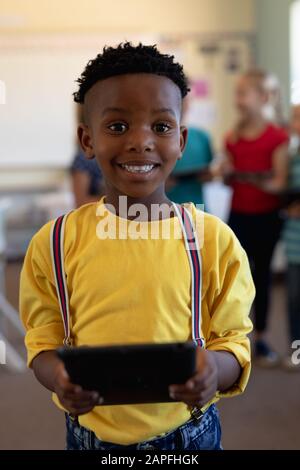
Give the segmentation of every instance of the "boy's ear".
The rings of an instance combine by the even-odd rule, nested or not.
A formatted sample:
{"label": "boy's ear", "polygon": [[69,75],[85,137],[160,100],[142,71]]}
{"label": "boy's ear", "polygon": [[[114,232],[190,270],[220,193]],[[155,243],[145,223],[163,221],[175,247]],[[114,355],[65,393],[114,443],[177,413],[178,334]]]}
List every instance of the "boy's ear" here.
{"label": "boy's ear", "polygon": [[181,159],[182,158],[182,154],[185,148],[187,140],[188,132],[188,130],[186,126],[180,126],[180,144],[181,154],[179,158],[177,159]]}
{"label": "boy's ear", "polygon": [[77,130],[77,134],[80,145],[87,159],[93,159],[95,154],[94,151],[93,147],[91,134],[90,129],[86,124],[80,123],[78,126]]}

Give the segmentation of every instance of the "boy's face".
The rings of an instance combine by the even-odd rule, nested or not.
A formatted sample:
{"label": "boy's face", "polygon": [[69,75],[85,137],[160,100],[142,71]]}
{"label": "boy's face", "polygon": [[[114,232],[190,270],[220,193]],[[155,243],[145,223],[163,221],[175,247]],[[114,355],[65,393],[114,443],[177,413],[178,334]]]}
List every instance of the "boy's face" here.
{"label": "boy's face", "polygon": [[151,74],[128,74],[112,77],[98,82],[86,93],[84,106],[86,118],[86,125],[80,124],[78,128],[78,137],[87,158],[96,158],[102,170],[106,183],[108,192],[118,195],[125,195],[135,198],[142,199],[164,190],[165,181],[172,170],[177,160],[181,158],[187,135],[186,128],[180,127],[181,111],[181,96],[179,88],[168,78]]}

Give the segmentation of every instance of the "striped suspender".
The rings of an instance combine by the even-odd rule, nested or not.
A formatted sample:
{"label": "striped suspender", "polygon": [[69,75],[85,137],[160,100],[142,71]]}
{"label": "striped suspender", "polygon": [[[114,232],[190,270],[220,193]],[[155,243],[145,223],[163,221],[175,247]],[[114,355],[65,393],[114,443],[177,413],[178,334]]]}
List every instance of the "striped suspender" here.
{"label": "striped suspender", "polygon": [[70,323],[69,300],[66,282],[66,276],[64,268],[64,229],[66,220],[68,213],[57,218],[52,225],[50,233],[50,247],[53,271],[60,308],[62,318],[63,322],[65,335],[63,343],[66,346],[72,346]]}
{"label": "striped suspender", "polygon": [[[197,234],[189,211],[182,206],[173,203],[174,208],[180,222],[183,234],[191,271],[191,299],[192,321],[192,336],[195,343],[199,346],[205,348],[205,340],[201,336],[201,299],[202,281],[201,258],[198,241]],[[52,225],[50,235],[50,246],[53,270],[56,287],[65,334],[64,345],[68,346],[72,345],[70,322],[69,302],[64,265],[64,233],[65,223],[68,213],[57,218]]]}
{"label": "striped suspender", "polygon": [[201,302],[202,280],[201,257],[197,234],[190,212],[187,209],[180,205],[173,203],[173,205],[180,222],[183,234],[191,271],[191,300],[192,322],[192,336],[195,343],[199,346],[203,348],[205,347],[205,341],[203,337],[201,337]]}

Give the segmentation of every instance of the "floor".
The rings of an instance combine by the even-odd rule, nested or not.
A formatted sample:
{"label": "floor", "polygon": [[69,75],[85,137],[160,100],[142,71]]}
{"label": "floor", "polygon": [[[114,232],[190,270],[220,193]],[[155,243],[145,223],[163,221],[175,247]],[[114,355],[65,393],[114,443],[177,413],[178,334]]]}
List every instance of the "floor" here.
{"label": "floor", "polygon": [[[264,370],[254,367],[248,387],[244,395],[231,399],[224,399],[219,405],[223,428],[223,445],[225,449],[300,449],[300,435],[299,431],[300,413],[300,373],[289,373],[279,369],[269,370]],[[61,412],[57,410],[51,401],[50,393],[39,385],[30,371],[20,374],[8,373],[4,366],[0,366],[0,387],[2,399],[0,403],[0,449],[64,449],[64,417]],[[272,312],[270,338],[273,345],[283,355],[287,349],[287,340],[285,316],[285,292],[282,284],[276,284],[273,289],[272,302]],[[7,290],[8,298],[16,308],[18,304],[18,283],[20,268],[20,263],[10,263],[7,270]],[[23,350],[22,341],[10,332],[12,339],[19,349]]]}

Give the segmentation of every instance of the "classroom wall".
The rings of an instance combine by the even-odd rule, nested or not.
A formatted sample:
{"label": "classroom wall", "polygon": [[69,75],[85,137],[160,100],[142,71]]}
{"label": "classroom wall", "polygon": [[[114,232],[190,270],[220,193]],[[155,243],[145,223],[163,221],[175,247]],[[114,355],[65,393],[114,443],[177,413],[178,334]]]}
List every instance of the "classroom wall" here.
{"label": "classroom wall", "polygon": [[[0,51],[6,48],[7,60],[10,53],[7,48],[14,47],[15,41],[15,56],[28,47],[27,40],[40,45],[45,42],[47,54],[40,50],[42,67],[39,66],[40,82],[47,73],[50,62],[47,57],[51,55],[54,62],[56,52],[64,49],[70,34],[69,50],[83,51],[83,57],[87,50],[86,39],[90,34],[89,44],[97,34],[107,38],[108,42],[117,42],[116,37],[121,39],[143,36],[166,38],[171,35],[173,39],[185,35],[191,39],[196,35],[228,35],[240,35],[233,40],[247,41],[255,36],[255,51],[258,64],[275,72],[283,83],[285,111],[287,111],[289,100],[290,78],[289,37],[289,10],[292,0],[187,0],[183,1],[165,0],[142,1],[138,0],[117,0],[110,2],[99,0],[86,0],[83,5],[82,0],[25,0],[1,0],[0,19]],[[61,125],[60,116],[52,121],[51,130],[58,136],[60,131],[69,134],[69,144],[65,152],[66,158],[71,158],[73,146],[73,112],[69,104],[68,119],[64,119],[65,125]],[[231,92],[223,93],[224,86],[231,90],[232,82],[220,87],[218,82],[214,87],[218,91],[217,100],[226,100],[228,111],[223,119],[227,122],[220,121],[216,127],[218,137],[230,126],[233,118],[231,107]],[[0,187],[10,187],[13,179],[22,180],[22,170],[18,176],[13,168],[14,177],[9,168],[7,173],[1,161],[8,156],[0,152]],[[0,80],[3,75],[7,81],[9,93],[9,83],[19,79],[19,74],[13,70],[9,71],[5,64],[5,58],[1,51],[3,71],[0,70]],[[18,112],[18,120],[23,119],[28,126],[33,117],[24,105]],[[27,55],[23,78],[31,83],[29,75],[31,57],[38,54],[38,50]],[[68,63],[64,62],[65,71],[70,69],[70,84],[68,91],[74,84],[71,63],[75,58],[70,54]],[[211,68],[217,69],[217,76],[221,77],[218,67],[224,63],[220,55],[219,61],[214,59],[214,64],[206,64]],[[30,147],[25,145],[21,158],[26,159],[26,151],[32,155]],[[60,71],[62,58],[58,52],[58,59],[56,70]],[[8,118],[7,113],[2,106],[1,118]],[[21,140],[25,143],[30,134],[26,132]],[[39,90],[42,94],[39,100],[41,104],[45,95],[44,90]],[[44,139],[44,135],[36,132],[36,139]],[[47,46],[54,39],[54,51]],[[193,58],[188,65],[196,67],[196,63]],[[9,98],[17,100],[17,92]],[[18,144],[15,138],[11,138],[9,142]],[[57,155],[52,161],[59,161],[61,156]],[[60,80],[59,72],[53,85]],[[26,187],[31,184],[27,176]],[[50,133],[49,125],[43,127]],[[226,43],[224,39],[222,47],[224,51]],[[17,131],[22,133],[23,126]],[[52,102],[51,109],[56,104]],[[50,147],[48,153],[52,156]],[[10,121],[15,125],[15,120]]]}
{"label": "classroom wall", "polygon": [[[205,40],[221,34],[222,52],[236,46],[236,41],[242,41],[242,46],[255,31],[254,0],[209,0],[163,1],[117,0],[110,2],[99,0],[86,0],[83,5],[82,0],[25,0],[1,0],[0,19],[0,78],[6,82],[7,104],[0,108],[0,120],[5,123],[5,130],[0,148],[0,190],[10,188],[13,180],[18,181],[16,187],[30,186],[33,182],[39,187],[44,179],[31,178],[28,171],[23,179],[23,167],[44,165],[48,175],[52,174],[47,166],[59,167],[66,166],[72,155],[74,147],[74,112],[70,95],[74,88],[74,81],[88,58],[92,57],[104,41],[114,44],[126,38],[135,40],[148,36],[148,43],[172,36],[174,42],[186,35],[192,45],[194,36],[205,35]],[[224,65],[223,56],[219,54],[219,60],[207,60],[205,66],[219,77]],[[194,52],[189,46],[185,56],[189,58],[189,74],[196,66],[201,68]],[[232,114],[228,111],[225,117],[226,123],[219,121],[215,127],[219,136],[231,124]],[[231,93],[223,94],[223,85],[214,84],[214,88],[218,93],[218,102],[229,97]],[[49,89],[53,92],[51,101],[48,95]],[[233,46],[228,43],[233,34]],[[59,103],[63,103],[63,109],[59,109]]]}
{"label": "classroom wall", "polygon": [[293,0],[255,0],[256,46],[256,56],[258,65],[274,72],[278,77],[282,85],[284,106],[285,113],[288,114],[290,99],[290,72],[291,68],[290,59],[290,10]]}
{"label": "classroom wall", "polygon": [[245,31],[252,31],[255,25],[254,10],[254,0],[163,0],[115,0],[111,2],[104,0],[87,0],[83,2],[79,0],[25,0],[1,0],[0,27],[0,34],[7,32],[13,34],[17,32],[102,32],[100,33],[125,31],[136,32],[176,32]]}

